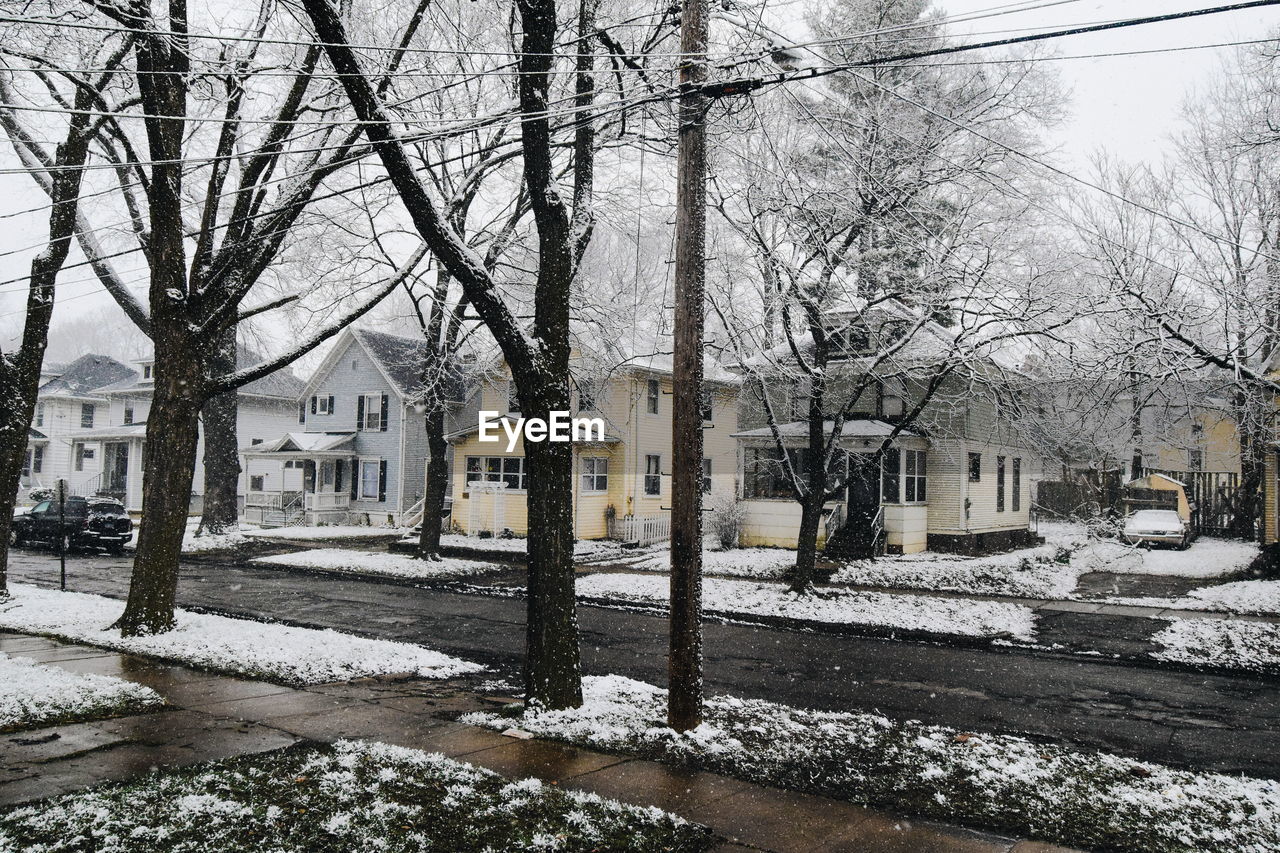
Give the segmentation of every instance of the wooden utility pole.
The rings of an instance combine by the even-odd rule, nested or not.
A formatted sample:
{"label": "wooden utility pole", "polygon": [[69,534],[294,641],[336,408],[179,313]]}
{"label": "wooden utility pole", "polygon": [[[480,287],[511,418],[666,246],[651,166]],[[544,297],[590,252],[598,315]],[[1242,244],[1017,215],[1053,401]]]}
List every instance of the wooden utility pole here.
{"label": "wooden utility pole", "polygon": [[708,99],[701,86],[707,81],[706,55],[708,36],[707,0],[684,0],[682,15],[677,181],[673,395],[672,514],[668,723],[679,732],[696,727],[702,721],[702,494],[703,424],[702,411],[706,182],[707,170],[705,128]]}

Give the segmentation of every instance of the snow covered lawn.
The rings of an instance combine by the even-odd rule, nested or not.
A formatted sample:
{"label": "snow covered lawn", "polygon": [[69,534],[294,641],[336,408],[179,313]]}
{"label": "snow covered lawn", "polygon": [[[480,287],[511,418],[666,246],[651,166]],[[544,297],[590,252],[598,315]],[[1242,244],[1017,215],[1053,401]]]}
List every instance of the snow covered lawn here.
{"label": "snow covered lawn", "polygon": [[270,567],[279,566],[320,569],[357,575],[372,575],[416,579],[462,578],[490,572],[501,568],[492,564],[469,560],[446,558],[436,561],[428,561],[405,555],[344,549],[317,549],[252,559],[252,564]]}
{"label": "snow covered lawn", "polygon": [[72,592],[61,592],[23,584],[11,584],[12,597],[0,606],[0,628],[52,636],[125,652],[179,662],[196,667],[293,684],[325,683],[381,674],[410,673],[429,678],[445,678],[483,670],[482,666],[416,645],[357,637],[331,630],[308,629],[177,610],[177,627],[163,634],[127,638],[108,626],[122,613],[123,603],[106,597]]}
{"label": "snow covered lawn", "polygon": [[[758,783],[811,792],[901,812],[1014,833],[1074,847],[1149,853],[1200,850],[1258,853],[1280,849],[1280,781],[1182,771],[1160,765],[1005,735],[987,734],[892,720],[874,714],[810,712],[770,702],[714,695],[705,702],[705,723],[682,736],[666,727],[666,690],[616,676],[585,678],[583,708],[568,711],[527,713],[514,724],[538,736],[721,772]],[[502,714],[480,713],[463,716],[462,721],[504,730],[514,722]]]}
{"label": "snow covered lawn", "polygon": [[[504,554],[525,554],[527,550],[527,539],[523,537],[509,538],[492,537],[484,538],[459,534],[444,534],[441,538],[441,546],[496,552]],[[574,546],[574,558],[579,561],[592,561],[616,558],[623,552],[618,542],[607,540],[577,540]]]}
{"label": "snow covered lawn", "polygon": [[1152,597],[1111,597],[1102,600],[1107,603],[1175,609],[1215,611],[1254,615],[1280,615],[1280,581],[1249,580],[1196,588],[1179,598]]}
{"label": "snow covered lawn", "polygon": [[1081,572],[1111,572],[1125,574],[1146,574],[1201,578],[1217,577],[1234,573],[1248,566],[1259,553],[1258,544],[1250,542],[1203,537],[1198,539],[1185,551],[1166,549],[1143,549],[1113,541],[1099,540],[1090,543],[1076,552],[1072,560],[1073,566],[1078,566]]}
{"label": "snow covered lawn", "polygon": [[[250,536],[260,529],[254,525],[241,523],[238,528],[218,535],[196,535],[199,525],[199,519],[192,519],[187,524],[182,547],[182,553],[203,553],[235,549],[251,541]],[[124,545],[127,550],[136,548],[138,532],[140,524],[135,521],[133,537]]]}
{"label": "snow covered lawn", "polygon": [[1165,647],[1152,655],[1158,659],[1196,665],[1205,665],[1272,673],[1280,673],[1280,625],[1240,620],[1196,619],[1173,619],[1169,626],[1153,636],[1152,640]]}
{"label": "snow covered lawn", "polygon": [[58,667],[38,664],[27,658],[13,657],[0,653],[0,684],[4,685],[0,697],[0,732],[137,712],[162,703],[161,696],[148,687],[112,677],[84,674],[74,674]]}
{"label": "snow covered lawn", "polygon": [[[1030,641],[1034,634],[1034,615],[1028,607],[1012,604],[840,590],[820,587],[814,594],[803,596],[792,595],[782,585],[707,578],[703,584],[703,603],[706,611],[729,616],[766,616],[835,624],[868,625],[906,630],[980,637],[1008,636]],[[577,579],[577,596],[626,603],[664,606],[669,598],[669,582],[665,577],[621,573],[592,575]]]}
{"label": "snow covered lawn", "polygon": [[831,582],[871,586],[951,591],[969,594],[1055,599],[1066,598],[1074,592],[1081,567],[1072,563],[1069,549],[1048,545],[999,554],[977,557],[930,553],[923,553],[851,562],[833,574]]}
{"label": "snow covered lawn", "polygon": [[331,746],[294,748],[151,775],[135,782],[102,786],[0,813],[0,851],[165,851],[169,853],[205,853],[209,851],[272,851],[276,853],[347,853],[351,851],[567,851],[622,850],[691,853],[711,847],[709,831],[660,810],[622,804],[590,794],[562,790],[534,779],[511,781],[489,771],[433,754],[378,743],[343,741]]}
{"label": "snow covered lawn", "polygon": [[247,534],[252,537],[275,540],[296,540],[301,541],[324,540],[363,539],[375,537],[384,537],[403,536],[408,532],[408,528],[350,525],[327,525],[323,526],[303,526],[254,529]]}
{"label": "snow covered lawn", "polygon": [[[703,572],[707,575],[723,575],[732,577],[762,579],[779,579],[795,562],[795,551],[786,549],[757,547],[722,550],[703,550]],[[643,571],[666,572],[670,571],[670,554],[667,549],[647,556],[628,567]]]}

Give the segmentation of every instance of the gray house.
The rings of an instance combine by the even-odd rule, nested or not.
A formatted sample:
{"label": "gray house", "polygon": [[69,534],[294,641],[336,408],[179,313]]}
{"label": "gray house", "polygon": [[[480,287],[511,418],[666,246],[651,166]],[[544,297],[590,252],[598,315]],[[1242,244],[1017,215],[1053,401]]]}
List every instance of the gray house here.
{"label": "gray house", "polygon": [[359,328],[345,330],[306,385],[297,404],[297,429],[242,449],[248,483],[244,520],[269,526],[296,524],[357,524],[409,526],[420,521],[427,450],[425,419],[418,402],[425,342]]}

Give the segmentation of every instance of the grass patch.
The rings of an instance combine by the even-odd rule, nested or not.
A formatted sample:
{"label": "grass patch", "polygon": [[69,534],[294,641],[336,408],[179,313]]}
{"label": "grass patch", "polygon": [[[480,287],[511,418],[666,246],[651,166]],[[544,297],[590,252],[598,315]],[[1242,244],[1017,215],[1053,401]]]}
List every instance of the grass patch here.
{"label": "grass patch", "polygon": [[147,687],[107,676],[71,673],[58,667],[41,665],[25,658],[13,657],[0,653],[0,681],[4,686],[0,696],[0,733],[4,733],[143,712],[163,704],[159,694]]}
{"label": "grass patch", "polygon": [[[612,675],[586,680],[586,704],[573,711],[525,713],[518,725],[539,736],[722,773],[750,781],[1038,839],[1087,849],[1151,853],[1178,851],[1275,851],[1280,849],[1280,781],[1177,770],[1104,753],[1085,752],[1008,735],[991,735],[888,719],[874,714],[811,712],[769,702],[715,696],[705,702],[705,724],[683,735],[666,728],[665,690]],[[512,719],[494,714],[470,714],[462,721],[506,728]]]}
{"label": "grass patch", "polygon": [[189,853],[224,850],[268,850],[277,853],[346,853],[350,851],[609,851],[702,851],[711,845],[711,832],[660,810],[621,804],[588,794],[560,790],[531,779],[516,781],[434,754],[377,743],[346,741],[323,747],[297,747],[153,775],[137,782],[110,784],[0,813],[0,851]]}

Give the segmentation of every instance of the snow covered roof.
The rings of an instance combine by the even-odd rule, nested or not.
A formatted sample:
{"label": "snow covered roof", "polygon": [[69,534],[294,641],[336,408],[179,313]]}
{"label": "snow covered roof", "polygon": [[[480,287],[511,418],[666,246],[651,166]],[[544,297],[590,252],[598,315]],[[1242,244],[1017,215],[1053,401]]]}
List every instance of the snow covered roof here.
{"label": "snow covered roof", "polygon": [[81,397],[90,395],[107,386],[127,381],[133,381],[138,374],[130,368],[106,355],[88,354],[77,359],[65,367],[57,377],[45,383],[39,390],[39,396],[52,396]]}
{"label": "snow covered roof", "polygon": [[76,439],[89,439],[102,440],[138,438],[145,437],[146,425],[143,421],[134,424],[102,427],[94,429],[80,431],[76,432]]}
{"label": "snow covered roof", "polygon": [[[632,357],[622,363],[621,367],[667,376],[674,374],[673,355],[665,353],[656,353]],[[730,385],[741,385],[741,377],[727,369],[708,355],[704,355],[703,361],[704,381]]]}
{"label": "snow covered roof", "polygon": [[[848,420],[843,424],[840,436],[844,438],[885,438],[893,433],[894,425],[879,420],[863,418]],[[809,428],[808,421],[796,421],[778,425],[779,433],[784,437],[807,437]],[[773,438],[773,432],[766,426],[760,428],[734,433],[731,437],[740,438]],[[897,433],[901,437],[920,437],[920,433],[906,428]],[[829,433],[834,427],[834,421],[824,421],[824,430]]]}
{"label": "snow covered roof", "polygon": [[241,449],[243,453],[255,454],[278,453],[318,453],[350,451],[352,442],[355,436],[355,432],[291,432],[275,439]]}
{"label": "snow covered roof", "polygon": [[424,340],[404,337],[357,327],[352,331],[355,338],[359,340],[369,354],[378,364],[388,379],[403,396],[412,396],[422,385],[422,369],[429,350]]}
{"label": "snow covered roof", "polygon": [[[290,368],[285,367],[241,387],[238,392],[245,395],[295,400],[301,397],[305,383],[294,374]],[[242,345],[237,350],[237,370],[254,366],[265,360],[261,355]]]}

